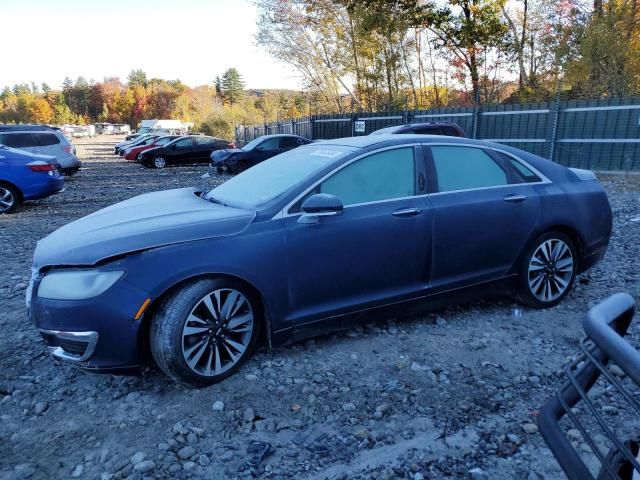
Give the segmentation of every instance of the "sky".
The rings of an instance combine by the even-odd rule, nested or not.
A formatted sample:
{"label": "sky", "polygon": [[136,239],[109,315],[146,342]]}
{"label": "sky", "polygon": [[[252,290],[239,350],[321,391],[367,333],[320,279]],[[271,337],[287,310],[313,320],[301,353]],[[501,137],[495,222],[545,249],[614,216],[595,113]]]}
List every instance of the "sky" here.
{"label": "sky", "polygon": [[[255,44],[257,9],[247,0],[0,0],[0,19],[2,37],[5,41],[0,69],[0,88],[18,83],[45,82],[55,89],[59,89],[66,75],[74,80],[81,75],[88,80],[102,81],[104,77],[118,76],[123,81],[132,69],[142,68],[149,78],[179,79],[191,87],[212,83],[216,75],[221,75],[227,68],[235,67],[244,78],[247,88],[281,88],[300,89],[300,79],[290,67],[274,59]],[[17,42],[12,47],[10,38]]]}

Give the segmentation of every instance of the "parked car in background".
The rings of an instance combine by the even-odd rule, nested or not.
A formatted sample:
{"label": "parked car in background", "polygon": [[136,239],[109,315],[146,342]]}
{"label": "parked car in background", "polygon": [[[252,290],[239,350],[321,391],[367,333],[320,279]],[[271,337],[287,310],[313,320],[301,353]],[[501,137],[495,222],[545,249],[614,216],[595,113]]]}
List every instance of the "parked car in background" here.
{"label": "parked car in background", "polygon": [[90,371],[114,371],[144,364],[148,344],[157,365],[173,379],[195,385],[208,385],[231,375],[250,356],[263,332],[269,344],[280,344],[347,326],[350,320],[395,316],[464,299],[510,292],[523,303],[543,309],[558,304],[571,290],[577,274],[593,266],[605,256],[611,232],[612,215],[606,193],[592,172],[568,168],[526,152],[489,142],[421,135],[379,135],[337,139],[302,146],[266,160],[205,193],[193,187],[144,194],[106,208],[64,226],[38,242],[34,255],[27,309],[54,356]]}
{"label": "parked car in background", "polygon": [[451,122],[429,122],[427,123],[415,123],[388,127],[380,129],[370,133],[370,135],[393,134],[416,134],[439,135],[459,137],[465,137],[466,135],[462,129],[458,124]]}
{"label": "parked car in background", "polygon": [[218,150],[232,146],[230,142],[214,137],[197,135],[199,136],[183,136],[172,141],[163,146],[152,148],[143,152],[138,155],[138,161],[146,167],[162,168],[171,164],[200,163],[210,162],[210,155],[213,151]]}
{"label": "parked car in background", "polygon": [[60,175],[55,158],[51,156],[35,155],[25,151],[14,149],[0,144],[0,213],[13,213],[23,201],[35,200],[47,197],[64,189],[64,177]]}
{"label": "parked car in background", "polygon": [[113,124],[113,134],[119,135],[124,134],[128,134],[132,131],[131,130],[130,126],[127,124]]}
{"label": "parked car in background", "polygon": [[60,166],[61,172],[67,175],[72,175],[78,171],[81,166],[81,163],[76,156],[76,151],[75,147],[65,136],[61,131],[50,129],[33,129],[23,130],[17,127],[16,129],[0,131],[0,144],[13,148],[24,150],[36,154],[49,155],[55,157],[57,162]]}
{"label": "parked car in background", "polygon": [[115,129],[113,125],[109,124],[103,126],[102,131],[101,133],[107,135],[113,135],[115,131]]}
{"label": "parked car in background", "polygon": [[132,146],[137,145],[149,138],[152,135],[146,134],[137,138],[127,141],[120,142],[114,145],[114,153],[119,154],[122,149],[130,148]]}
{"label": "parked car in background", "polygon": [[138,141],[133,144],[122,146],[117,153],[121,156],[123,156],[131,149],[138,146],[151,145],[155,140],[159,138],[159,136],[153,135],[149,135],[142,138]]}
{"label": "parked car in background", "polygon": [[161,137],[153,138],[150,143],[144,142],[140,145],[133,147],[129,147],[124,154],[124,158],[130,161],[136,161],[139,154],[151,148],[163,146],[176,139],[181,137],[178,135],[167,135]]}
{"label": "parked car in background", "polygon": [[216,167],[219,172],[227,170],[233,173],[239,173],[269,158],[302,145],[310,144],[313,141],[296,135],[282,134],[275,135],[265,135],[257,138],[248,143],[241,148],[230,148],[223,150],[213,152],[211,156],[212,166]]}

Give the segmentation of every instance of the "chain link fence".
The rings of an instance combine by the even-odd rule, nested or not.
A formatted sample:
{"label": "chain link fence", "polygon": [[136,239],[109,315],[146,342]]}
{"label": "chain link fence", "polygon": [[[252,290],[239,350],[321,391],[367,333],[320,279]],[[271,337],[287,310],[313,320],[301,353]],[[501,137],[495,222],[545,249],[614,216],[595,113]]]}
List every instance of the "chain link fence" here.
{"label": "chain link fence", "polygon": [[409,123],[447,121],[459,124],[468,137],[496,142],[528,151],[567,166],[602,171],[640,171],[640,96],[614,99],[555,101],[531,104],[488,105],[475,107],[449,108],[335,115],[316,115],[259,125],[240,125],[236,127],[236,143],[242,145],[262,135],[282,133],[296,134],[311,139],[329,139],[368,134],[380,128]]}

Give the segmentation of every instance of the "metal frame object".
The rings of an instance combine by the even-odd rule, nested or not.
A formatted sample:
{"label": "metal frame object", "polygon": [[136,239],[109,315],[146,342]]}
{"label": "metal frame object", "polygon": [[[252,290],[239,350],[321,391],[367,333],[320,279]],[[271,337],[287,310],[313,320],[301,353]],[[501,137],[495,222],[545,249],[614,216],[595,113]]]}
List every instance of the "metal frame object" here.
{"label": "metal frame object", "polygon": [[[566,436],[559,422],[566,416],[574,428],[578,430],[602,466],[597,480],[631,480],[633,472],[640,473],[640,462],[636,445],[626,439],[622,440],[616,436],[588,394],[601,375],[613,391],[624,399],[640,418],[640,402],[623,384],[622,380],[615,377],[607,366],[616,363],[635,386],[640,386],[640,353],[623,338],[632,320],[635,309],[634,299],[626,293],[619,293],[611,296],[591,309],[583,321],[583,327],[588,337],[581,342],[582,354],[565,369],[569,380],[541,409],[538,418],[538,426],[542,436],[568,478],[572,480],[582,480],[595,479],[590,470]],[[599,427],[598,431],[614,446],[608,453],[603,452],[576,413],[574,407],[581,401],[585,410]]]}

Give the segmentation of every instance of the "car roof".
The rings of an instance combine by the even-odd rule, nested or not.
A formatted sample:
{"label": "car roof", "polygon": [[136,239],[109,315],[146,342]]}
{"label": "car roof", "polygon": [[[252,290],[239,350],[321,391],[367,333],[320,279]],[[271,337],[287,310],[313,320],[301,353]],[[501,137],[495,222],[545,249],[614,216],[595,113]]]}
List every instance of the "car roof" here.
{"label": "car roof", "polygon": [[22,132],[45,131],[50,132],[59,130],[59,129],[45,125],[39,124],[26,124],[10,125],[6,125],[0,124],[0,132]]}
{"label": "car roof", "polygon": [[290,137],[301,138],[305,139],[302,136],[294,134],[264,134],[266,135],[261,135],[260,138],[264,138],[266,137],[270,138],[283,137]]}

